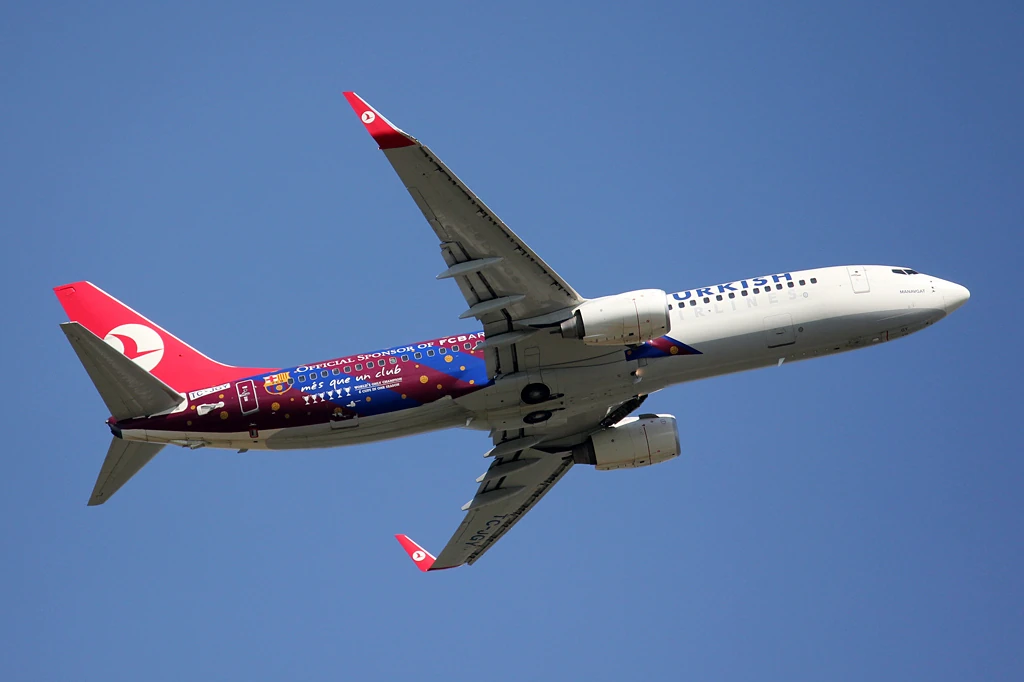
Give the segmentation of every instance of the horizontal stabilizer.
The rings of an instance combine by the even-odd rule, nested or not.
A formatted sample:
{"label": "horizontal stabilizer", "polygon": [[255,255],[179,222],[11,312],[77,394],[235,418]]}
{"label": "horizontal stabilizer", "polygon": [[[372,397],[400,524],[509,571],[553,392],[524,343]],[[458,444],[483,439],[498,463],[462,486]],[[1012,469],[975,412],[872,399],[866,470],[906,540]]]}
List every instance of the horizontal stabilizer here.
{"label": "horizontal stabilizer", "polygon": [[173,409],[183,402],[184,397],[77,322],[68,322],[60,325],[111,413],[118,420],[150,416]]}
{"label": "horizontal stabilizer", "polygon": [[114,437],[112,441],[88,504],[92,506],[103,504],[163,448],[163,444],[127,441]]}

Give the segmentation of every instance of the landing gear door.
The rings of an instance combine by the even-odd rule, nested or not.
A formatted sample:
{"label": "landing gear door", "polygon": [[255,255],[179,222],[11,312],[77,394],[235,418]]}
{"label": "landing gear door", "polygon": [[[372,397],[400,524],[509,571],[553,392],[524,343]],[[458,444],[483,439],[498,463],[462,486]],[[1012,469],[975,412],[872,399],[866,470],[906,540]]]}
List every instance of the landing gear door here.
{"label": "landing gear door", "polygon": [[866,269],[862,266],[848,266],[847,268],[853,289],[854,293],[866,293],[870,291],[870,287],[867,276]]}
{"label": "landing gear door", "polygon": [[528,347],[523,350],[521,369],[527,373],[529,383],[543,383],[540,368],[540,351],[539,347]]}
{"label": "landing gear door", "polygon": [[520,369],[527,374],[527,383],[546,384],[552,394],[557,393],[557,373],[551,372],[542,372],[541,367],[540,347],[533,346],[522,349]]}

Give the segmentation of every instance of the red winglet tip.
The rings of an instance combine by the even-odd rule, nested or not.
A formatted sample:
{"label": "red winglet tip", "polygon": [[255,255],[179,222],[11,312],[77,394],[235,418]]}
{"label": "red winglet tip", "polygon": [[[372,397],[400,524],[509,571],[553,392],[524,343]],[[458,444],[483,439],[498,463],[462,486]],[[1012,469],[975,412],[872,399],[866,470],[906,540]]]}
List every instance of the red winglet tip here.
{"label": "red winglet tip", "polygon": [[435,561],[435,557],[424,549],[409,537],[403,534],[396,534],[396,538],[419,569],[425,572],[429,570]]}
{"label": "red winglet tip", "polygon": [[347,91],[343,94],[370,134],[382,150],[398,148],[415,145],[416,141],[398,128],[354,92]]}

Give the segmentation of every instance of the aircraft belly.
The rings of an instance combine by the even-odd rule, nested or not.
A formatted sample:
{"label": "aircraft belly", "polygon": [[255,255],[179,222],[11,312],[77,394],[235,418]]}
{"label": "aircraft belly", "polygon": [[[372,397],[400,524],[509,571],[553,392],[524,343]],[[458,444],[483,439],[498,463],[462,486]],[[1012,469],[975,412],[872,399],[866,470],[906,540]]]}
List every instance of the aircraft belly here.
{"label": "aircraft belly", "polygon": [[475,416],[471,428],[504,430],[522,428],[526,415],[539,410],[553,411],[554,415],[545,423],[550,426],[562,422],[574,415],[592,410],[595,404],[610,405],[620,403],[641,392],[632,373],[637,367],[637,362],[623,359],[617,362],[585,367],[563,368],[541,367],[540,372],[543,382],[552,390],[552,398],[539,404],[527,404],[522,401],[521,390],[532,381],[529,373],[525,372],[500,377],[490,386],[482,391],[461,397],[455,401]]}
{"label": "aircraft belly", "polygon": [[204,447],[230,449],[265,449],[276,450],[322,448],[384,440],[464,425],[469,415],[449,397],[422,406],[360,418],[357,427],[337,429],[326,423],[257,431],[255,439],[249,432],[189,432],[146,429],[122,430],[122,437],[126,440],[168,444],[196,448]]}
{"label": "aircraft belly", "polygon": [[330,447],[386,440],[464,425],[469,415],[449,398],[396,412],[360,418],[357,426],[352,428],[332,429],[330,423],[284,430],[267,440],[266,447],[270,449],[297,449]]}

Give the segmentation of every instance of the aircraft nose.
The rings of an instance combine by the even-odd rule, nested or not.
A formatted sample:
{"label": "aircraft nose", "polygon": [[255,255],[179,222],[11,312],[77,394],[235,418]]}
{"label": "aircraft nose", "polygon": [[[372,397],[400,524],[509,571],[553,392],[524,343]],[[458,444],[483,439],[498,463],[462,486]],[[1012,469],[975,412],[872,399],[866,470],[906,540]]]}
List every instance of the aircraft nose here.
{"label": "aircraft nose", "polygon": [[947,282],[943,289],[944,306],[947,314],[951,313],[963,305],[970,297],[970,292],[966,287],[952,282]]}

